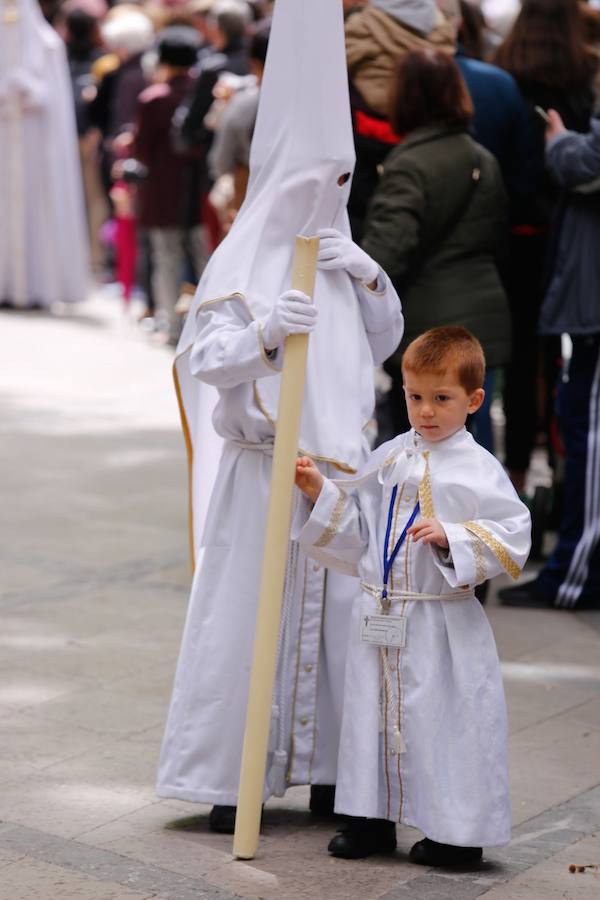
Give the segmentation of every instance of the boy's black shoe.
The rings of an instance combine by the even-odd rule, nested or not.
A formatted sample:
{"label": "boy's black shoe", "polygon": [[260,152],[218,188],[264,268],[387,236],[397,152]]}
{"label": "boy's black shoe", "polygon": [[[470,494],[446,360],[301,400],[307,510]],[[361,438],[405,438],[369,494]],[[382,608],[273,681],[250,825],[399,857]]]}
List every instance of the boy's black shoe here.
{"label": "boy's black shoe", "polygon": [[414,844],[409,853],[409,859],[412,863],[427,866],[464,866],[479,863],[482,858],[482,847],[462,847],[439,843],[425,838]]}
{"label": "boy's black shoe", "polygon": [[336,785],[311,785],[310,792],[310,800],[309,807],[310,811],[314,816],[322,818],[332,818],[334,815],[334,805]]}
{"label": "boy's black shoe", "polygon": [[235,829],[235,822],[237,807],[225,805],[214,805],[209,815],[209,827],[211,831],[224,834],[233,834]]}
{"label": "boy's black shoe", "polygon": [[396,848],[396,834],[395,823],[387,820],[350,817],[344,826],[329,843],[328,850],[333,856],[348,859],[355,859],[364,858],[374,854],[384,854],[393,853]]}

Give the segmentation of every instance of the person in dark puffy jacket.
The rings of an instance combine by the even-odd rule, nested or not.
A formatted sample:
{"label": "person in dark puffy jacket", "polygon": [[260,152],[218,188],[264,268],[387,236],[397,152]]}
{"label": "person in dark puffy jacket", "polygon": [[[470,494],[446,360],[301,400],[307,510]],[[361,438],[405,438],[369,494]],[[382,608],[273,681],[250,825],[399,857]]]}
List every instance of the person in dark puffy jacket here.
{"label": "person in dark puffy jacket", "polygon": [[[488,364],[488,381],[494,369],[507,363],[510,347],[510,315],[496,264],[506,232],[506,201],[501,172],[495,158],[469,136],[468,128],[473,115],[472,103],[454,58],[442,51],[427,50],[410,52],[400,58],[393,87],[391,122],[397,132],[407,134],[406,140],[388,155],[381,181],[370,207],[363,242],[364,249],[388,272],[401,298],[405,317],[405,337],[399,353],[385,365],[394,380],[390,397],[393,425],[398,433],[406,429],[400,360],[403,348],[419,334],[441,325],[463,325],[480,339]],[[477,437],[485,445],[490,441],[489,431]]]}

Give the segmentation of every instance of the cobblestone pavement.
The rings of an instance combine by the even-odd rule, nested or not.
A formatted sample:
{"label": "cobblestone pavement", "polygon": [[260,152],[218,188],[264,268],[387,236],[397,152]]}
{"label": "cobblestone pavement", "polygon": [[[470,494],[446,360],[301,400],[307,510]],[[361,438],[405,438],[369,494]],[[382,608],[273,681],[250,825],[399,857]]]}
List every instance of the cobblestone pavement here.
{"label": "cobblestone pavement", "polygon": [[509,848],[487,851],[483,868],[476,873],[427,871],[409,864],[405,853],[417,835],[409,828],[398,828],[399,850],[394,857],[352,863],[329,858],[325,849],[332,827],[312,822],[306,810],[307,790],[295,789],[267,807],[260,854],[252,864],[232,861],[230,838],[208,833],[205,807],[157,799],[153,791],[154,772],[187,601],[186,468],[170,376],[171,354],[140,333],[113,300],[99,295],[87,305],[57,318],[41,313],[0,313],[0,445],[2,530],[0,556],[0,900],[178,900],[220,898],[471,900],[538,900],[600,898],[600,880],[591,869],[571,875],[568,865],[600,863],[600,847],[596,833],[600,816],[600,626],[598,615],[500,609],[493,601],[489,610],[503,662],[509,704],[514,836]]}

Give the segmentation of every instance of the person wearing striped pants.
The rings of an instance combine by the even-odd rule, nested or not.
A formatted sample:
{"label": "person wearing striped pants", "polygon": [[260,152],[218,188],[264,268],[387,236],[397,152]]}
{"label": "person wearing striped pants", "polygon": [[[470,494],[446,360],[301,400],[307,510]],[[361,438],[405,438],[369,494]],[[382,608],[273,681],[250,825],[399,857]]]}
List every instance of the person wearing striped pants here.
{"label": "person wearing striped pants", "polygon": [[542,334],[569,334],[573,344],[573,353],[559,389],[558,414],[566,455],[563,514],[556,548],[535,580],[499,591],[502,604],[510,606],[552,606],[567,610],[600,608],[600,301],[600,261],[598,250],[600,243],[600,114],[592,119],[590,132],[584,135],[566,131],[558,113],[550,110],[547,134],[546,161],[549,171],[565,191],[566,201],[552,276],[541,313],[540,330]]}

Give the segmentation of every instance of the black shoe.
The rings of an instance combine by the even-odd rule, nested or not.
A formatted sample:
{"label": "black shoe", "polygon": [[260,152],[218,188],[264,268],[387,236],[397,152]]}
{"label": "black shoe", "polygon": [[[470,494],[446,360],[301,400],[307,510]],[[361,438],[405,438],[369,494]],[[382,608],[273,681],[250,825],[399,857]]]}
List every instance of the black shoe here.
{"label": "black shoe", "polygon": [[214,805],[209,815],[209,827],[211,831],[224,834],[233,834],[235,829],[235,822],[237,807],[224,805]]}
{"label": "black shoe", "polygon": [[482,858],[482,847],[462,847],[439,843],[425,838],[414,844],[409,853],[409,859],[412,863],[425,866],[464,866],[479,863]]}
{"label": "black shoe", "polygon": [[482,606],[486,604],[490,583],[489,581],[485,581],[474,588],[475,597],[477,598]]}
{"label": "black shoe", "polygon": [[335,785],[311,785],[310,792],[310,800],[309,807],[310,811],[314,816],[322,818],[332,818],[334,815],[334,809],[335,793],[336,789]]}
{"label": "black shoe", "polygon": [[349,817],[347,823],[329,843],[328,850],[333,856],[348,859],[355,859],[364,858],[374,854],[384,854],[393,853],[396,848],[396,836],[395,823],[387,820]]}
{"label": "black shoe", "polygon": [[503,606],[523,608],[553,608],[554,604],[552,599],[540,593],[535,580],[526,583],[501,589],[498,593],[500,599]]}
{"label": "black shoe", "polygon": [[[225,834],[234,834],[235,828],[235,822],[237,810],[237,806],[214,805],[209,815],[209,829],[214,832]],[[261,814],[261,827],[262,825],[262,812]]]}

